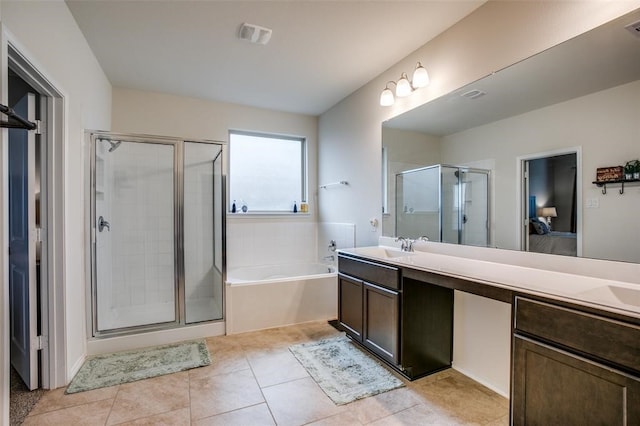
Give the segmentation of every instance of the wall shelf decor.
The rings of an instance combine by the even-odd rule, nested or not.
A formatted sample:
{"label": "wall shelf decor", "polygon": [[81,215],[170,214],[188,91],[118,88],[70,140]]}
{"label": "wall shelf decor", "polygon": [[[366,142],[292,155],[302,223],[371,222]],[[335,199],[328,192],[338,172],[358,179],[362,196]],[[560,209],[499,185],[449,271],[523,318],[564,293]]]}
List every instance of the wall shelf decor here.
{"label": "wall shelf decor", "polygon": [[624,188],[625,184],[636,183],[640,182],[640,179],[618,179],[620,180],[600,181],[593,181],[593,184],[597,185],[598,187],[602,187],[602,194],[605,195],[607,194],[607,184],[621,184],[621,189],[619,190],[619,194],[624,194]]}

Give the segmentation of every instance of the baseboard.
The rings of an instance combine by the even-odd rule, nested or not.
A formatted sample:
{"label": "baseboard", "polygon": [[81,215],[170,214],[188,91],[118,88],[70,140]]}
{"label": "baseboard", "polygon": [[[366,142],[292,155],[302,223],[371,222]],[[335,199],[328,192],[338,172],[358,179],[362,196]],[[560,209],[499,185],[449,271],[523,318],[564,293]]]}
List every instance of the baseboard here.
{"label": "baseboard", "polygon": [[152,346],[175,343],[183,341],[223,335],[225,334],[225,321],[176,328],[165,330],[123,336],[104,338],[96,338],[92,339],[87,342],[87,354],[88,356],[142,348]]}
{"label": "baseboard", "polygon": [[67,374],[65,386],[68,385],[75,376],[84,363],[87,357],[84,355],[79,358],[68,371]]}
{"label": "baseboard", "polygon": [[504,390],[498,388],[494,385],[481,378],[458,367],[452,364],[452,369],[453,369],[479,383],[495,392],[500,395],[508,399],[510,398],[509,391],[505,394]]}

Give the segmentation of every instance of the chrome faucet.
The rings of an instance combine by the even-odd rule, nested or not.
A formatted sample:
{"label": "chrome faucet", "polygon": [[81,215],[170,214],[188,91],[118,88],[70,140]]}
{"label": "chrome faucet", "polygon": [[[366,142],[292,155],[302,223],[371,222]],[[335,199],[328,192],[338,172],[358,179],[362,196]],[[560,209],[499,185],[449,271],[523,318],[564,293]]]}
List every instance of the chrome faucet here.
{"label": "chrome faucet", "polygon": [[401,242],[401,251],[404,251],[409,252],[413,251],[413,242],[415,241],[405,237],[397,237],[395,241],[397,242]]}
{"label": "chrome faucet", "polygon": [[100,216],[98,219],[98,224],[97,222],[99,232],[103,232],[103,231],[106,227],[107,231],[110,231],[110,224],[109,222],[105,220],[103,216]]}
{"label": "chrome faucet", "polygon": [[335,256],[333,255],[323,256],[323,261],[327,261],[334,262],[335,260]]}

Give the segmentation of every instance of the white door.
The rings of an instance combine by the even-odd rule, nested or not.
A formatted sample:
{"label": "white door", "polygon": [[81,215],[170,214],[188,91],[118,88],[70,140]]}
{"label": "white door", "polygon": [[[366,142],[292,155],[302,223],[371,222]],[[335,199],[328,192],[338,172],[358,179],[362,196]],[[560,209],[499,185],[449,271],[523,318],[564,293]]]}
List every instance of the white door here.
{"label": "white door", "polygon": [[523,213],[521,230],[522,240],[521,251],[530,251],[529,230],[529,221],[533,212],[535,215],[536,208],[535,201],[531,199],[530,193],[529,176],[529,161],[525,160],[522,164],[522,191],[523,197],[521,201],[521,208]]}
{"label": "white door", "polygon": [[[35,190],[35,132],[21,129],[9,129],[9,282],[11,363],[30,390],[38,388],[37,301]],[[15,112],[31,121],[35,121],[36,94],[26,94],[13,108]]]}

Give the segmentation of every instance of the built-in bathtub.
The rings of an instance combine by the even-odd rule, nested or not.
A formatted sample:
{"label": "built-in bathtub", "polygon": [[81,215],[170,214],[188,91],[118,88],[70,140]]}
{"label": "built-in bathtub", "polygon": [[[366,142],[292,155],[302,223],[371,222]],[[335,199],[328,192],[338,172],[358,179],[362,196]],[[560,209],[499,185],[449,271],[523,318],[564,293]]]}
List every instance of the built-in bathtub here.
{"label": "built-in bathtub", "polygon": [[328,320],[337,318],[337,273],[333,266],[322,264],[282,264],[254,267],[239,268],[228,270],[226,284],[226,322],[227,334],[231,334],[320,320]]}

